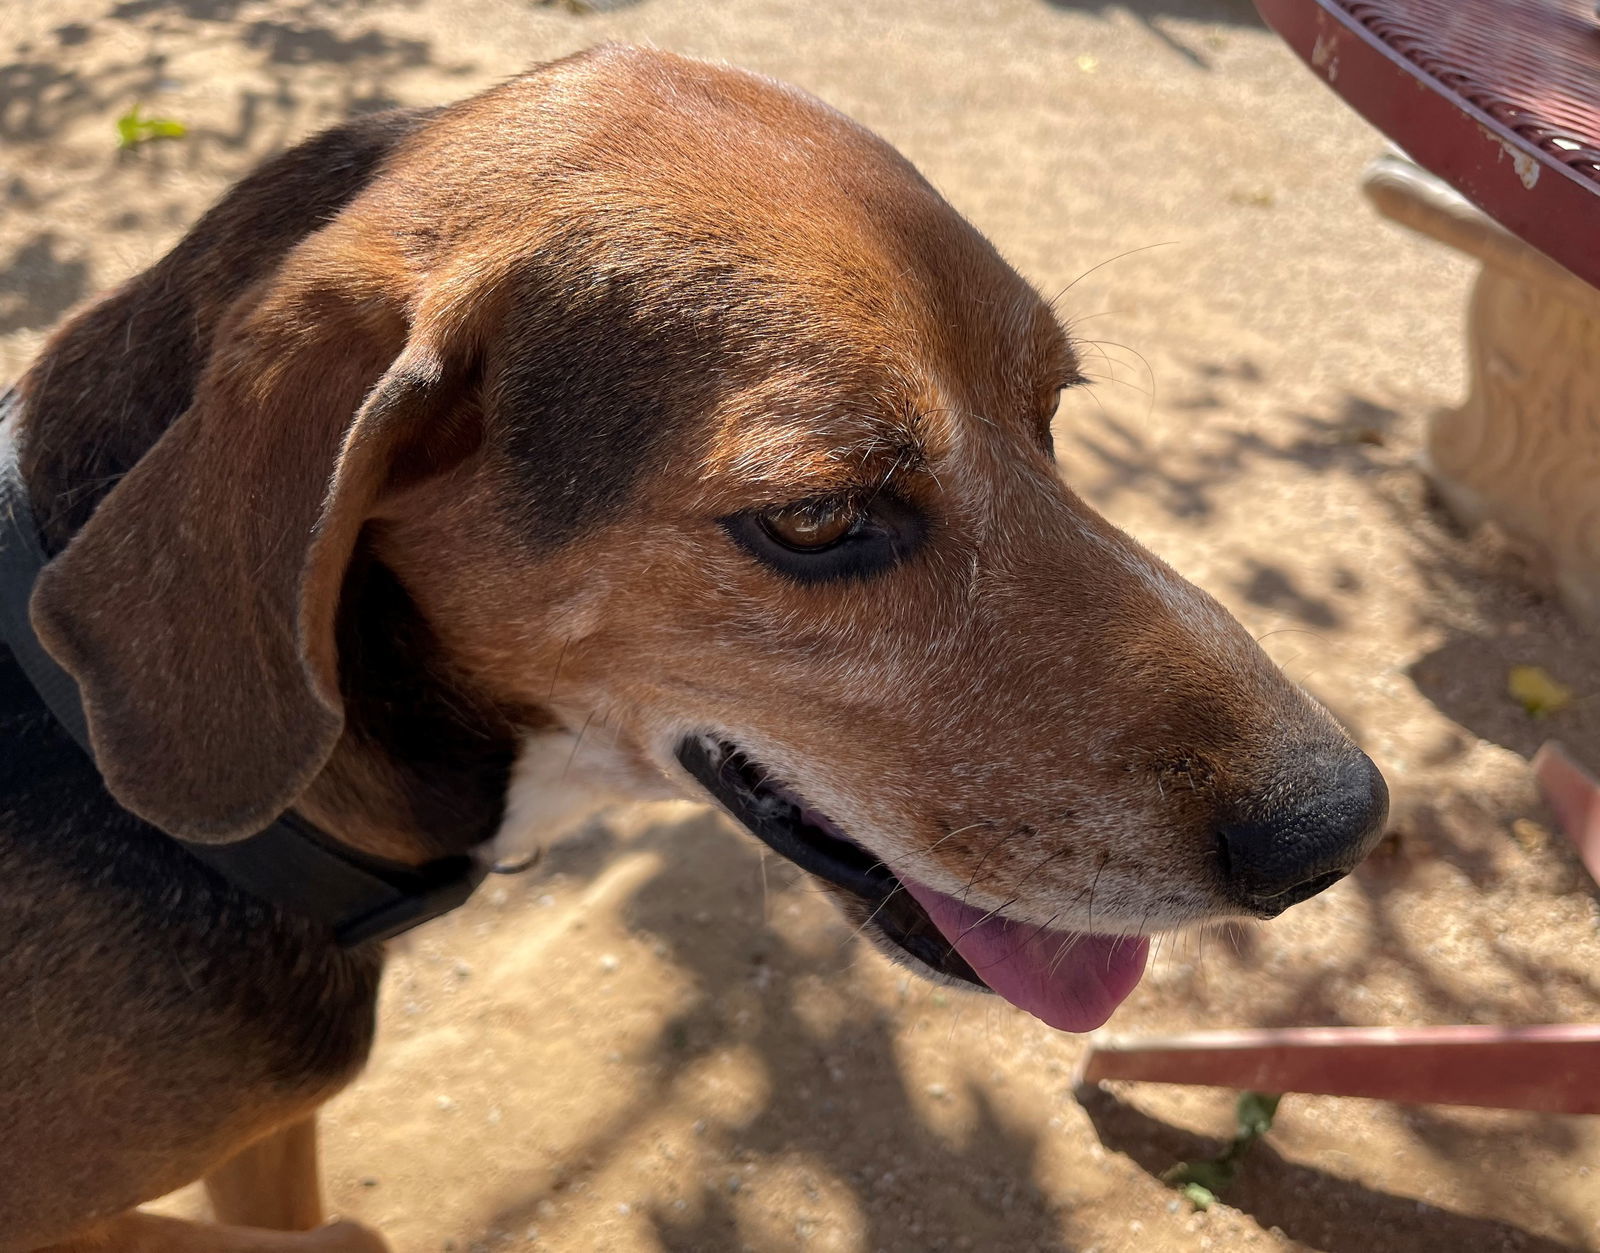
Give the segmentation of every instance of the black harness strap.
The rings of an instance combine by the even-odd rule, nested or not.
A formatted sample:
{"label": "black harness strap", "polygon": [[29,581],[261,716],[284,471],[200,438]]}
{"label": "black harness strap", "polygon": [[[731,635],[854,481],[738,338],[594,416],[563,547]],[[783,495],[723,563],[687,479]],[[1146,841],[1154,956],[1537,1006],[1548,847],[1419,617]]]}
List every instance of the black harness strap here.
{"label": "black harness strap", "polygon": [[[289,811],[260,833],[231,843],[203,844],[173,839],[191,855],[240,888],[273,905],[327,925],[341,946],[389,939],[464,904],[489,869],[471,855],[452,856],[416,868],[362,854],[340,844]],[[20,399],[10,390],[0,397],[0,636],[51,713],[93,761],[94,757],[77,683],[45,650],[30,624],[29,602],[35,579],[46,562],[20,469],[16,436]]]}

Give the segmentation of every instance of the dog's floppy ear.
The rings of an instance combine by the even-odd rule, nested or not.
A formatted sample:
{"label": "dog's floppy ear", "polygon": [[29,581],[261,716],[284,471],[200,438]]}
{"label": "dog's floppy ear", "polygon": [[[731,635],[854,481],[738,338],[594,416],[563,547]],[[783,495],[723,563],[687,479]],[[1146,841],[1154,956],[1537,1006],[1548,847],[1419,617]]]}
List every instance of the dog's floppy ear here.
{"label": "dog's floppy ear", "polygon": [[191,404],[111,492],[66,549],[41,572],[31,606],[40,640],[80,684],[96,759],[109,789],[126,808],[176,836],[211,843],[243,838],[266,826],[294,801],[325,764],[343,728],[335,629],[341,587],[359,532],[384,494],[400,452],[413,465],[426,456],[427,433],[456,401],[465,369],[439,343],[413,328],[392,296],[323,268],[298,280],[269,279],[265,293],[246,295],[220,328]]}

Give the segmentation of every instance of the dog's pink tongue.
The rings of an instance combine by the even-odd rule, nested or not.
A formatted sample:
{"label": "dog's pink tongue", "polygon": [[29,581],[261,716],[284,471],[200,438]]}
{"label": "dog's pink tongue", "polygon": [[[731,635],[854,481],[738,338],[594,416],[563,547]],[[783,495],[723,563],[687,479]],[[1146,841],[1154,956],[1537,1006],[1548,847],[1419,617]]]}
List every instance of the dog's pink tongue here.
{"label": "dog's pink tongue", "polygon": [[1052,931],[1002,918],[902,878],[904,886],[925,910],[934,924],[989,988],[1009,1002],[1057,1029],[1083,1033],[1100,1027],[1136,987],[1144,971],[1148,953],[1148,939]]}

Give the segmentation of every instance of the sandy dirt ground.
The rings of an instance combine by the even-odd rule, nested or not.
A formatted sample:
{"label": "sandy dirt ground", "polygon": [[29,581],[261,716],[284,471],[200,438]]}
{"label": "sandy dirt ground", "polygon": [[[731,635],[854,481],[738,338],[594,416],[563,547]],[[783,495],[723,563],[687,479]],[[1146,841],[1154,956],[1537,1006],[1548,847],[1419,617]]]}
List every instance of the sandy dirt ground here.
{"label": "sandy dirt ground", "polygon": [[[1115,1026],[1125,1032],[1251,1025],[1583,1022],[1600,1017],[1600,909],[1530,786],[1525,758],[1552,733],[1600,765],[1600,663],[1493,537],[1465,538],[1434,512],[1415,464],[1423,421],[1462,393],[1461,309],[1471,273],[1460,260],[1377,221],[1356,191],[1361,166],[1382,145],[1235,0],[742,0],[571,5],[508,0],[6,0],[0,22],[0,374],[14,377],[63,311],[155,259],[209,200],[264,155],[357,110],[452,99],[538,61],[614,37],[727,59],[801,83],[888,136],[1045,292],[1062,292],[1101,383],[1064,406],[1058,434],[1064,472],[1093,502],[1227,602],[1289,670],[1353,726],[1395,787],[1393,838],[1354,878],[1269,926],[1166,942]],[[688,804],[618,814],[417,936],[393,964],[371,1071],[328,1109],[326,1154],[333,1204],[384,1229],[401,1253],[538,1248],[572,1251],[1099,1251],[1323,1249],[1343,1253],[1600,1249],[1600,1126],[1585,1120],[1293,1097],[1221,1206],[1199,1214],[1158,1180],[1172,1162],[1214,1152],[1232,1123],[1229,1094],[1119,1084],[1078,1099],[1072,1074],[1085,1046],[1000,1005],[909,981],[857,942],[816,893],[720,820]],[[1539,663],[1585,698],[1539,723],[1505,696],[1506,668]],[[188,124],[188,138],[118,153],[113,122],[133,104]]]}

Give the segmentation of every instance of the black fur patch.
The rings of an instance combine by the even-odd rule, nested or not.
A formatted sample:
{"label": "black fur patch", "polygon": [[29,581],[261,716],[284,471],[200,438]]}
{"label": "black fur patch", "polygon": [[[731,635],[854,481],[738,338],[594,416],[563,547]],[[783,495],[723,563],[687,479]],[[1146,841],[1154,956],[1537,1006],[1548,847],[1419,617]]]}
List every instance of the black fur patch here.
{"label": "black fur patch", "polygon": [[517,723],[469,691],[457,676],[447,673],[434,634],[396,577],[360,546],[345,579],[338,624],[338,644],[347,733],[357,736],[368,750],[382,754],[391,775],[400,782],[414,824],[411,833],[421,838],[431,856],[459,854],[492,837],[499,827],[518,746]]}
{"label": "black fur patch", "polygon": [[699,319],[678,313],[657,293],[630,279],[564,284],[556,277],[570,267],[557,264],[548,276],[527,283],[517,301],[517,320],[504,342],[535,345],[522,359],[492,363],[485,381],[485,398],[494,438],[515,467],[519,530],[540,546],[566,542],[619,513],[644,470],[670,456],[688,430],[709,414],[728,387],[726,334],[715,325],[715,302],[707,302]]}

